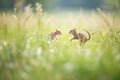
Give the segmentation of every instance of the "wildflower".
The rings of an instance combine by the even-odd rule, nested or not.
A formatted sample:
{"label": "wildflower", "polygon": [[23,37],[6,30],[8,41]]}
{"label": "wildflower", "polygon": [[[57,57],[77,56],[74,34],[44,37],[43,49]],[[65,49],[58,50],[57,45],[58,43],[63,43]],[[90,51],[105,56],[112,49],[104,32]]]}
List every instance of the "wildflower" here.
{"label": "wildflower", "polygon": [[37,48],[37,53],[38,57],[42,52],[42,49],[40,48],[41,47]]}
{"label": "wildflower", "polygon": [[73,69],[73,65],[71,63],[67,63],[64,65],[64,69],[67,71],[71,71]]}

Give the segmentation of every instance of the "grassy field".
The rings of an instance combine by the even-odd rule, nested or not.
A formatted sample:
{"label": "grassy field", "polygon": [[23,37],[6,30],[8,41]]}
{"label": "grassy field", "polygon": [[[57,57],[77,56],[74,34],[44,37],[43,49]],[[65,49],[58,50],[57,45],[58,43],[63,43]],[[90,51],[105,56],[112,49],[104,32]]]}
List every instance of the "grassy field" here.
{"label": "grassy field", "polygon": [[[118,13],[114,12],[108,12],[104,13],[104,12],[98,9],[98,12],[92,11],[88,13],[87,13],[83,11],[74,12],[54,13],[47,13],[41,12],[43,11],[39,9],[34,13],[32,12],[30,7],[29,7],[23,12],[18,12],[20,13],[14,12],[1,12],[0,15],[0,80],[120,80],[120,33],[116,33],[120,31],[120,16]],[[96,31],[96,32],[91,38],[88,42],[81,46],[79,46],[79,41],[75,40],[71,41],[70,40],[73,36],[69,34],[69,31],[74,28],[77,28],[78,31],[86,34],[87,35],[82,29],[86,29],[90,32]],[[63,34],[59,36],[58,37],[57,41],[56,39],[51,42],[50,42],[48,38],[48,34],[56,30],[56,29],[60,30]]]}

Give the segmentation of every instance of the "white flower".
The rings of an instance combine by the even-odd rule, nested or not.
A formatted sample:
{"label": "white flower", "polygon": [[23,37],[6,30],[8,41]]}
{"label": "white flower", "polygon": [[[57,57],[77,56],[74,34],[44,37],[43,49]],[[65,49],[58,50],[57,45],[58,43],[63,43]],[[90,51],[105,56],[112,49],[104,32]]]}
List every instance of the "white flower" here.
{"label": "white flower", "polygon": [[71,63],[67,63],[64,65],[64,69],[67,71],[71,71],[73,69],[73,65]]}
{"label": "white flower", "polygon": [[41,56],[42,51],[41,47],[38,47],[37,50],[36,54],[39,56],[40,54]]}
{"label": "white flower", "polygon": [[50,49],[50,53],[54,53],[54,49]]}

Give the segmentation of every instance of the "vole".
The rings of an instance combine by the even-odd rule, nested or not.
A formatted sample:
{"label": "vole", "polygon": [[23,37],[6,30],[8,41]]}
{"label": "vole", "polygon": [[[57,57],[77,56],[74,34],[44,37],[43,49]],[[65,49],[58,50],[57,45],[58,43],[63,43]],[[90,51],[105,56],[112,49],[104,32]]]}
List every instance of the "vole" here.
{"label": "vole", "polygon": [[58,36],[56,35],[61,35],[62,34],[61,31],[57,30],[55,31],[50,33],[48,36],[52,41],[54,39]]}
{"label": "vole", "polygon": [[82,29],[88,33],[88,38],[82,33],[78,33],[76,29],[75,28],[71,30],[70,29],[69,34],[72,34],[73,35],[73,39],[72,37],[71,41],[75,39],[80,40],[81,43],[86,43],[89,39],[90,41],[91,36],[89,32],[88,31],[84,29]]}

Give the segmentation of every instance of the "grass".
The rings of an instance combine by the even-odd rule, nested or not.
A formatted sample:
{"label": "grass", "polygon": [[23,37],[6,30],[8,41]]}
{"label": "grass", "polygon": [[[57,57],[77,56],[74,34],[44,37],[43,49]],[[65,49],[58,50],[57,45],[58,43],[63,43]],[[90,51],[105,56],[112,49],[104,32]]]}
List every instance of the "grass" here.
{"label": "grass", "polygon": [[[109,25],[113,24],[112,22],[113,18],[112,19],[113,14],[109,13],[106,13],[107,17],[107,19],[104,16],[101,15],[101,13],[91,12],[87,14],[81,11],[79,12],[74,13],[54,14],[46,14],[41,12],[42,16],[37,13],[29,12],[25,11],[27,12],[19,13],[1,13],[0,16],[0,80],[120,80],[119,73],[120,75],[120,35],[116,34],[120,29],[119,21],[120,17],[118,14],[115,18],[114,25],[113,25],[111,29],[109,29]],[[76,40],[71,42],[70,39],[72,37],[68,32],[75,27],[80,31],[84,33],[83,28],[86,29],[91,32],[96,30],[97,31],[87,43],[81,46],[79,46],[79,42]],[[57,29],[61,30],[62,34],[61,36],[58,36],[58,39],[51,42],[48,41],[48,34],[51,32],[56,30]],[[109,24],[107,20],[111,21],[109,22]],[[30,14],[31,15],[26,15],[26,14]]]}

